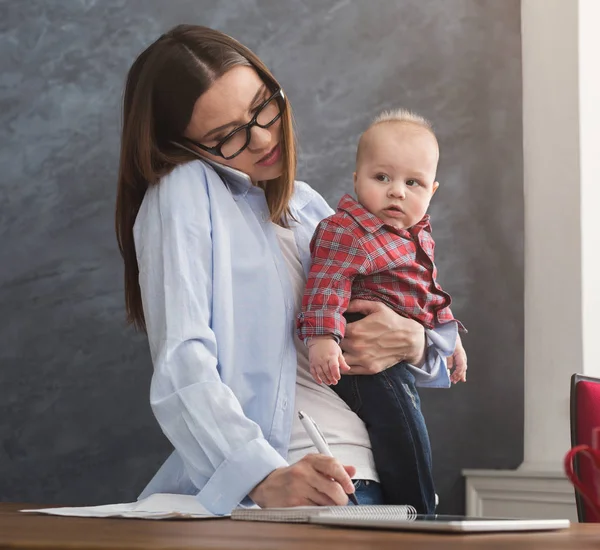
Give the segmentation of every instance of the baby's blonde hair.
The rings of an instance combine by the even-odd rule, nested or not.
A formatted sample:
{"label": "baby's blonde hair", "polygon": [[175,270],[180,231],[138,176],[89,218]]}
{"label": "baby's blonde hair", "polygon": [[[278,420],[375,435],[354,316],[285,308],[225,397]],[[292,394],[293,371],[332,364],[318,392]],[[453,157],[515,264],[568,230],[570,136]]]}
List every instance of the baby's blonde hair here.
{"label": "baby's blonde hair", "polygon": [[369,128],[370,128],[380,123],[387,122],[403,122],[412,123],[421,126],[430,131],[433,132],[432,126],[429,120],[418,114],[406,109],[401,108],[397,109],[389,110],[384,111],[377,115],[370,125]]}
{"label": "baby's blonde hair", "polygon": [[375,117],[369,126],[361,136],[358,145],[356,155],[356,163],[358,165],[361,149],[364,144],[363,137],[368,131],[375,126],[383,123],[394,122],[404,123],[417,125],[430,132],[437,141],[432,125],[428,119],[410,110],[402,108],[387,110],[383,111]]}

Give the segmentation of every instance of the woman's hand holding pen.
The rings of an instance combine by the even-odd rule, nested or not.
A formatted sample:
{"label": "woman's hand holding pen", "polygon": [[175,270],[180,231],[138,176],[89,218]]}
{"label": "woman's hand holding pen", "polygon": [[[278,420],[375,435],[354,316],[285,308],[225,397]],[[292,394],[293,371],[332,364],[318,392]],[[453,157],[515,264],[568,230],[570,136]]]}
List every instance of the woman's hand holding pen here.
{"label": "woman's hand holding pen", "polygon": [[319,454],[309,454],[296,463],[290,466],[276,469],[270,474],[250,492],[249,496],[255,503],[262,507],[322,506],[341,505],[346,505],[348,501],[347,493],[354,493],[354,488],[351,477],[356,471],[353,466],[344,466],[337,459]]}

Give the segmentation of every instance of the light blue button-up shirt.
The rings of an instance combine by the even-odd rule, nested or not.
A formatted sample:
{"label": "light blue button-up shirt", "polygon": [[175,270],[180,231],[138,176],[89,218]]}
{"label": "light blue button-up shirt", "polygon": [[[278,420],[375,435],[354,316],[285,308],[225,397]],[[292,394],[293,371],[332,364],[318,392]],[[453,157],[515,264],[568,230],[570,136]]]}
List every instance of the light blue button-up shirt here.
{"label": "light blue button-up shirt", "polygon": [[[285,466],[293,416],[297,362],[294,344],[295,312],[291,284],[272,224],[263,190],[252,185],[248,176],[229,168],[198,160],[178,167],[156,184],[148,189],[135,222],[134,233],[142,298],[154,371],[150,393],[151,406],[162,429],[175,448],[139,498],[158,492],[196,494],[203,507],[216,514],[230,513],[262,479],[278,467]],[[297,221],[291,224],[305,274],[310,268],[309,243],[317,223],[333,212],[322,197],[305,183],[297,182],[289,208]],[[426,366],[414,370],[420,385],[448,387],[449,381],[443,357],[452,353],[456,336],[443,327],[429,332]]]}

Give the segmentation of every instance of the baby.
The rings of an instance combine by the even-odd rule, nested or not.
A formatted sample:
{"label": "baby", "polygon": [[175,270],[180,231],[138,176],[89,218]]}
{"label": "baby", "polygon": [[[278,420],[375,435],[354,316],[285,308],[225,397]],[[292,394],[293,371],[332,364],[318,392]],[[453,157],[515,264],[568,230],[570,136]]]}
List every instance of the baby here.
{"label": "baby", "polygon": [[[339,344],[344,335],[347,320],[344,315],[351,298],[383,302],[401,315],[413,319],[429,329],[451,324],[457,336],[457,328],[463,328],[449,309],[451,298],[436,281],[437,272],[434,262],[434,246],[427,210],[431,199],[439,186],[436,177],[439,154],[438,143],[430,125],[424,118],[404,110],[382,113],[362,135],[357,150],[354,185],[357,201],[347,194],[340,200],[336,213],[319,223],[311,242],[312,263],[297,324],[298,335],[308,345],[311,375],[317,382],[329,384],[365,422],[370,436],[376,466],[387,502],[414,505],[420,513],[433,513],[435,496],[431,472],[430,446],[411,369],[404,361],[373,376],[339,376],[349,370]],[[412,473],[410,464],[402,464],[402,446],[408,436],[417,442],[423,453],[416,462]],[[449,376],[452,382],[466,381],[466,373],[461,364]],[[412,477],[415,496],[412,502],[406,480]],[[349,323],[362,316],[347,314]],[[412,426],[405,426],[407,416],[413,417]],[[409,411],[401,410],[404,406],[413,408]]]}

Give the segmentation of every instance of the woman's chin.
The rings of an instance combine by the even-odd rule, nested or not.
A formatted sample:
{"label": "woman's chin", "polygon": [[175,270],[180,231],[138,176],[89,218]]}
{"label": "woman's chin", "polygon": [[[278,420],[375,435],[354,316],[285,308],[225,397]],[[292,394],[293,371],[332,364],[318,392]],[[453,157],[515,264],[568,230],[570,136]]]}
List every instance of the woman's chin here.
{"label": "woman's chin", "polygon": [[283,162],[278,162],[277,164],[272,166],[266,167],[257,167],[258,169],[254,170],[252,175],[250,176],[253,182],[274,180],[278,178],[282,175],[283,171]]}

